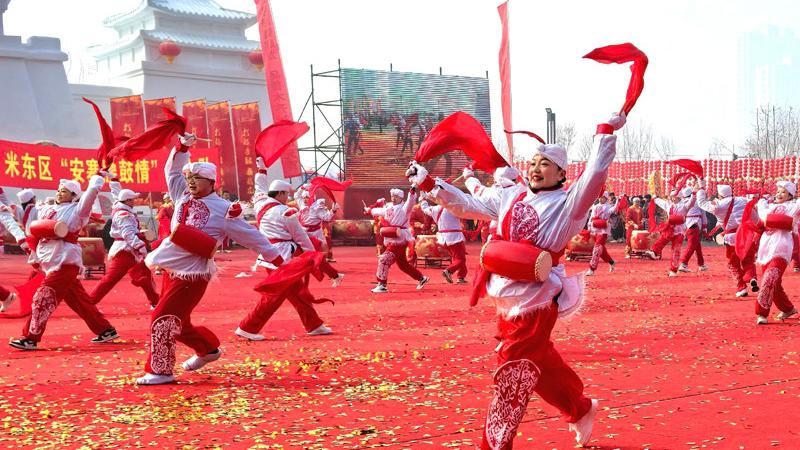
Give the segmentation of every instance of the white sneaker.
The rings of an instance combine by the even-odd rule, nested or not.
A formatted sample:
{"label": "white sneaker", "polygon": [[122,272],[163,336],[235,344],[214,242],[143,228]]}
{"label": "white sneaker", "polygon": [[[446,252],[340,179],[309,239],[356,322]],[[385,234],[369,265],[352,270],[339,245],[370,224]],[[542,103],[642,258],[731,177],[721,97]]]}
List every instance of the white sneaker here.
{"label": "white sneaker", "polygon": [[576,434],[575,438],[578,445],[583,446],[589,443],[592,434],[594,421],[597,413],[598,405],[598,401],[595,399],[591,399],[591,407],[589,411],[574,424],[569,424],[569,429]]}
{"label": "white sneaker", "polygon": [[141,377],[136,379],[136,385],[156,385],[172,383],[176,380],[173,375],[159,375],[147,373]]}
{"label": "white sneaker", "polygon": [[631,257],[631,255],[630,254],[626,254],[625,257],[625,259],[630,259]]}
{"label": "white sneaker", "polygon": [[371,290],[371,292],[376,293],[387,293],[389,292],[386,286],[382,284],[378,284],[376,287]]}
{"label": "white sneaker", "polygon": [[332,279],[332,287],[338,287],[341,283],[345,275],[346,274],[340,273],[336,276],[336,277]]}
{"label": "white sneaker", "polygon": [[588,269],[585,273],[586,276],[592,276],[594,275],[594,271],[592,269]]}
{"label": "white sneaker", "polygon": [[768,324],[768,320],[766,317],[759,315],[757,317],[756,324],[759,325]]}
{"label": "white sneaker", "polygon": [[16,301],[18,297],[16,293],[12,292],[11,292],[6,299],[0,301],[0,312],[4,312],[5,311]]}
{"label": "white sneaker", "polygon": [[708,266],[706,265],[702,265],[698,267],[698,271],[706,271],[708,270]]}
{"label": "white sneaker", "polygon": [[669,273],[669,277],[677,277],[678,275],[678,273],[674,271],[670,271]]}
{"label": "white sneaker", "polygon": [[779,313],[774,317],[778,320],[784,320],[798,313],[798,310],[794,307],[791,311],[787,312],[781,312]]}
{"label": "white sneaker", "polygon": [[739,298],[748,296],[748,290],[746,289],[744,289],[737,292],[736,292],[735,296]]}
{"label": "white sneaker", "polygon": [[238,327],[237,328],[234,333],[239,336],[247,339],[253,341],[262,341],[266,339],[265,336],[259,334],[255,334],[247,332]]}
{"label": "white sneaker", "polygon": [[614,272],[616,263],[611,263],[609,267],[609,272]]}
{"label": "white sneaker", "polygon": [[648,250],[644,252],[644,253],[647,257],[653,260],[659,259],[658,255],[656,255],[654,251],[650,250]]}
{"label": "white sneaker", "polygon": [[307,335],[312,336],[328,335],[333,333],[332,329],[323,324],[313,330],[308,332]]}
{"label": "white sneaker", "polygon": [[416,289],[419,290],[423,289],[423,287],[427,284],[430,279],[430,278],[426,276],[422,276],[424,277],[419,281],[417,286]]}
{"label": "white sneaker", "polygon": [[691,268],[690,270],[687,264],[680,264],[678,270],[678,271],[683,272],[689,273],[692,272]]}
{"label": "white sneaker", "polygon": [[217,360],[221,357],[222,353],[220,349],[216,349],[216,350],[203,356],[194,355],[182,363],[183,368],[188,371],[192,371],[197,370],[203,367],[209,363]]}

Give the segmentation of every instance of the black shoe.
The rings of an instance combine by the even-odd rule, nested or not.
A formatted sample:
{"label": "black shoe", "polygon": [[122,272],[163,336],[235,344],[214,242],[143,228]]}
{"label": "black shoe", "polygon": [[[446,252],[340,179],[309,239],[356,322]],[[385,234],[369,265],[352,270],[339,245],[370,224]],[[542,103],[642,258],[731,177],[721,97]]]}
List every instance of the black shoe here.
{"label": "black shoe", "polygon": [[101,333],[96,337],[91,340],[91,342],[96,343],[103,343],[115,340],[120,337],[114,327],[106,330]]}
{"label": "black shoe", "polygon": [[758,292],[759,290],[759,288],[758,283],[756,279],[751,279],[750,282],[750,284],[752,292]]}
{"label": "black shoe", "polygon": [[9,345],[15,348],[22,350],[37,350],[37,343],[29,338],[21,338],[21,339],[10,341]]}
{"label": "black shoe", "polygon": [[466,284],[469,282],[464,278],[460,278],[457,280],[457,284]]}
{"label": "black shoe", "polygon": [[449,272],[448,270],[443,270],[442,274],[448,283],[452,284],[453,282],[452,276]]}

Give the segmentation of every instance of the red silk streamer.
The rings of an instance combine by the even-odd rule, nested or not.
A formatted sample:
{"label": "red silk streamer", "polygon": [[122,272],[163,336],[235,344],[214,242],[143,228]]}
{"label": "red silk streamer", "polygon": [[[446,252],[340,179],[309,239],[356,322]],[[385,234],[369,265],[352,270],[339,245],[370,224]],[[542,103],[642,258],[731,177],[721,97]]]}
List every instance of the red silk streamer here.
{"label": "red silk streamer", "polygon": [[317,189],[322,189],[330,198],[336,200],[332,191],[344,191],[353,184],[353,180],[347,180],[341,183],[335,180],[325,177],[316,177],[309,182],[312,186],[309,192],[310,198],[314,200]]}
{"label": "red silk streamer", "polygon": [[583,57],[605,64],[615,63],[620,64],[630,62],[634,63],[630,66],[631,74],[625,102],[620,111],[628,115],[631,110],[636,103],[644,87],[644,74],[649,61],[646,55],[631,43],[623,43],[625,44],[611,45],[595,49]]}
{"label": "red silk streamer", "polygon": [[112,129],[103,116],[98,106],[93,102],[85,97],[83,97],[83,100],[92,106],[96,115],[102,139],[102,142],[97,151],[96,159],[104,168],[106,165],[107,153],[116,146],[116,140]]}
{"label": "red silk streamer", "polygon": [[415,155],[414,160],[421,163],[455,150],[461,150],[474,161],[473,168],[487,172],[492,172],[497,168],[509,165],[497,151],[480,122],[469,114],[459,111],[449,116],[432,128]]}
{"label": "red silk streamer", "polygon": [[[512,109],[511,86],[510,48],[509,31],[508,0],[497,7],[500,18],[502,28],[502,32],[499,53],[499,70],[501,85],[501,105],[504,129],[512,129]],[[513,160],[513,137],[510,133],[506,135],[508,150],[508,161]]]}
{"label": "red silk streamer", "polygon": [[651,198],[648,204],[648,231],[652,233],[656,230],[657,227],[655,214],[656,206],[655,198]]}
{"label": "red silk streamer", "polygon": [[534,133],[529,131],[522,130],[512,131],[504,130],[505,133],[509,135],[516,134],[524,134],[539,141],[542,144],[546,144],[546,143],[541,137]]}
{"label": "red silk streamer", "polygon": [[140,159],[150,153],[161,149],[174,138],[176,134],[185,134],[186,120],[175,112],[164,107],[164,113],[167,115],[168,119],[158,122],[143,133],[128,140],[108,152],[107,159],[110,161],[116,161],[122,159],[129,161]]}
{"label": "red silk streamer", "polygon": [[304,122],[294,122],[290,120],[280,120],[270,125],[261,131],[258,136],[255,143],[255,150],[257,154],[263,158],[266,166],[269,167],[280,158],[283,153],[302,136],[309,130],[309,126]]}
{"label": "red silk streamer", "polygon": [[702,165],[699,161],[688,159],[678,159],[667,162],[670,164],[673,164],[683,168],[696,175],[700,177],[704,177],[704,170]]}
{"label": "red silk streamer", "polygon": [[742,217],[741,223],[736,233],[735,250],[737,255],[740,259],[744,259],[751,248],[755,243],[756,238],[759,234],[758,225],[751,220],[753,211],[760,197],[755,197],[746,204]]}
{"label": "red silk streamer", "polygon": [[[305,252],[300,255],[292,258],[289,262],[282,265],[275,270],[265,279],[256,285],[254,290],[263,294],[277,296],[282,295],[296,283],[303,280],[306,276],[315,274],[320,272],[320,266],[326,257],[324,253],[318,252]],[[302,299],[311,303],[321,303],[326,302],[335,303],[331,300],[322,298],[320,299]]]}

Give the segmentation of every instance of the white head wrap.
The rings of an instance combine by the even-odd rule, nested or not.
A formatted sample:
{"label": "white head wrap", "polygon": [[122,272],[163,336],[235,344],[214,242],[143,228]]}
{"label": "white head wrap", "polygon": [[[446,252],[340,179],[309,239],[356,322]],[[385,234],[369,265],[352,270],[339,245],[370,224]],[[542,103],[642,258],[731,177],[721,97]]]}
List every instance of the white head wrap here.
{"label": "white head wrap", "polygon": [[505,187],[508,187],[516,184],[516,181],[519,176],[519,172],[516,168],[509,166],[505,166],[496,169],[494,173],[494,179],[495,183],[499,184]]}
{"label": "white head wrap", "polygon": [[23,189],[17,193],[17,196],[21,204],[22,203],[26,203],[32,200],[35,196],[34,192],[30,189]]}
{"label": "white head wrap", "polygon": [[566,170],[568,166],[567,150],[560,144],[542,144],[537,149],[537,153],[541,155],[556,164],[560,169]]}
{"label": "white head wrap", "polygon": [[784,188],[788,193],[794,197],[796,196],[796,187],[794,183],[790,181],[789,181],[782,180],[777,182],[777,186],[780,187]]}
{"label": "white head wrap", "polygon": [[63,187],[73,193],[79,198],[82,192],[80,185],[77,181],[73,180],[61,179],[59,182],[59,188]]}
{"label": "white head wrap", "polygon": [[731,186],[723,184],[718,184],[717,186],[717,190],[718,196],[724,198],[731,197],[732,195],[732,190]]}
{"label": "white head wrap", "polygon": [[129,189],[122,189],[119,193],[118,198],[118,202],[122,202],[133,199],[139,198],[141,194],[137,192],[133,191]]}
{"label": "white head wrap", "polygon": [[680,196],[683,198],[687,198],[690,197],[693,191],[693,189],[692,188],[687,186],[688,187],[684,187],[680,192]]}
{"label": "white head wrap", "polygon": [[268,191],[273,192],[290,192],[292,189],[291,185],[286,181],[279,179],[275,179],[277,180],[273,180],[269,186]]}
{"label": "white head wrap", "polygon": [[396,188],[394,188],[390,190],[390,195],[394,197],[396,197],[403,198],[405,195],[403,190]]}
{"label": "white head wrap", "polygon": [[205,162],[195,162],[184,165],[183,170],[183,174],[191,173],[210,180],[216,181],[216,167],[213,163]]}

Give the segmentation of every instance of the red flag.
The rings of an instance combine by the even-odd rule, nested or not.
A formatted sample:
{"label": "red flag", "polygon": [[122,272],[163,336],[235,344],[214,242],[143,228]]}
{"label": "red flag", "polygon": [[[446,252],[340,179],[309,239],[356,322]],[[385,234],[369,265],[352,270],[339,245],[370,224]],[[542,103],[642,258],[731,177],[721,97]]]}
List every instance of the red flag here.
{"label": "red flag", "polygon": [[[186,130],[200,139],[209,139],[206,103],[205,98],[196,100],[183,102],[182,107],[182,114],[186,119],[187,125]],[[209,142],[199,139],[194,148],[210,148]],[[222,146],[217,145],[218,148]]]}
{"label": "red flag", "polygon": [[354,182],[351,180],[347,180],[341,183],[335,180],[325,177],[316,177],[309,182],[312,186],[309,193],[311,199],[315,198],[316,191],[321,188],[331,199],[335,201],[335,197],[332,191],[344,191]]}
{"label": "red flag", "polygon": [[96,115],[102,139],[102,142],[97,151],[96,159],[101,166],[105,167],[106,163],[106,156],[108,152],[116,146],[116,140],[112,129],[103,116],[98,106],[93,102],[85,97],[83,97],[83,100],[92,106]]}
{"label": "red flag", "polygon": [[159,150],[178,134],[185,134],[186,122],[184,118],[171,110],[164,108],[164,111],[168,119],[156,123],[145,132],[126,141],[109,152],[107,156],[109,161],[115,161],[122,159],[129,161],[140,159],[152,152]]}
{"label": "red flag", "polygon": [[583,57],[605,64],[633,62],[631,66],[631,76],[626,95],[626,100],[621,110],[627,115],[636,103],[644,87],[644,74],[649,61],[646,55],[631,43],[624,43],[626,44],[611,45],[595,49]]}
{"label": "red flag", "polygon": [[[501,41],[499,53],[499,67],[501,86],[501,105],[504,129],[512,129],[512,113],[510,51],[508,12],[508,1],[507,1],[498,6],[502,29]],[[513,161],[513,138],[512,134],[506,134],[508,149],[508,159]]]}
{"label": "red flag", "polygon": [[676,165],[683,168],[696,175],[700,177],[704,177],[704,170],[702,165],[699,161],[688,159],[678,159],[667,162]]}
{"label": "red flag", "polygon": [[509,165],[497,151],[486,132],[478,120],[466,113],[460,111],[450,115],[432,128],[415,155],[415,162],[426,162],[436,157],[455,150],[461,150],[474,161],[473,168],[492,173],[497,168]]}
{"label": "red flag", "polygon": [[255,148],[256,153],[263,158],[265,165],[268,167],[278,160],[285,151],[309,130],[309,126],[304,122],[294,122],[290,120],[280,120],[270,125],[260,132],[256,139]]}
{"label": "red flag", "polygon": [[[218,178],[221,180],[221,188],[228,191],[236,192],[237,196],[241,197],[240,186],[247,186],[246,181],[240,184],[239,169],[235,153],[230,110],[230,104],[226,101],[208,105],[206,109],[209,133],[209,137],[211,140],[211,146],[215,147],[219,149],[219,161],[220,161]],[[187,115],[187,129],[190,125],[189,118]],[[242,177],[247,177],[245,172]]]}

